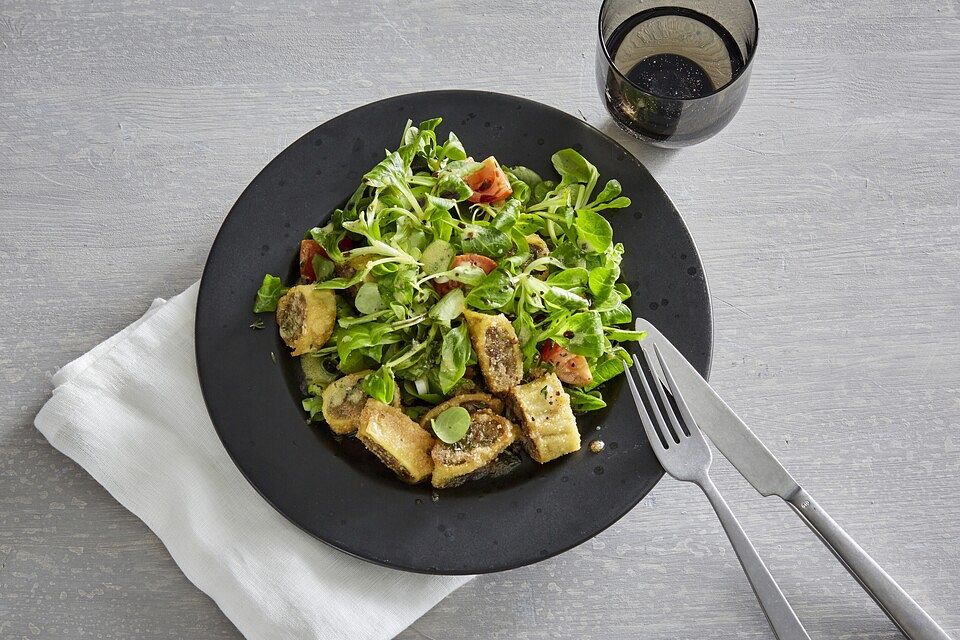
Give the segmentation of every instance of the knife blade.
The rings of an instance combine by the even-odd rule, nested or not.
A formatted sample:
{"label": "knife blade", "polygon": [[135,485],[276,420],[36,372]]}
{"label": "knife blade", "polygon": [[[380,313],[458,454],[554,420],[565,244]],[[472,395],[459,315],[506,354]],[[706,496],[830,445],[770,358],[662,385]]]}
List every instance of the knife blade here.
{"label": "knife blade", "polygon": [[[764,496],[777,495],[787,501],[800,490],[800,486],[766,446],[709,385],[686,359],[660,331],[649,322],[641,318],[636,320],[636,330],[648,332],[647,340],[653,340],[657,345],[679,388],[683,389],[684,397],[701,430],[755,489]],[[658,375],[663,379],[663,372],[657,371]]]}

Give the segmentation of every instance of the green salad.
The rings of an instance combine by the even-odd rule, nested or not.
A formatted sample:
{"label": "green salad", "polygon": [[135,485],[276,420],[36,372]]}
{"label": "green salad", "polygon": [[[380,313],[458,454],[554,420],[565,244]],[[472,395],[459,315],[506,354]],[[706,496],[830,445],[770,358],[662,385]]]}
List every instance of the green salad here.
{"label": "green salad", "polygon": [[305,380],[303,406],[311,420],[324,421],[336,435],[355,435],[402,479],[446,488],[493,472],[502,457],[515,456],[521,445],[533,459],[543,463],[581,448],[574,413],[605,408],[601,384],[622,373],[630,358],[619,343],[641,339],[644,334],[632,330],[629,287],[619,280],[623,245],[616,242],[606,216],[631,204],[614,178],[602,183],[596,167],[574,149],[559,150],[550,157],[557,176],[541,176],[524,166],[501,166],[494,156],[475,162],[454,133],[438,135],[439,117],[415,125],[407,121],[398,148],[369,170],[343,206],[333,211],[326,225],[309,229],[299,247],[300,278],[289,287],[278,276],[266,274],[256,296],[254,312],[275,312],[280,335],[302,366]]}

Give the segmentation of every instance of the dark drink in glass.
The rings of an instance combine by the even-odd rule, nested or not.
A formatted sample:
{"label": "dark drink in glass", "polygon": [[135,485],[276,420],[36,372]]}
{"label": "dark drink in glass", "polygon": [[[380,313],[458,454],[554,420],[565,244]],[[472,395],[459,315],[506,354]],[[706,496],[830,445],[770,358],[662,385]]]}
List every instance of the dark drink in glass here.
{"label": "dark drink in glass", "polygon": [[631,133],[657,146],[682,147],[705,140],[726,126],[738,110],[746,91],[758,33],[755,9],[750,0],[677,0],[665,2],[642,0],[604,0],[600,16],[600,40],[597,56],[597,80],[608,110],[618,124]]}

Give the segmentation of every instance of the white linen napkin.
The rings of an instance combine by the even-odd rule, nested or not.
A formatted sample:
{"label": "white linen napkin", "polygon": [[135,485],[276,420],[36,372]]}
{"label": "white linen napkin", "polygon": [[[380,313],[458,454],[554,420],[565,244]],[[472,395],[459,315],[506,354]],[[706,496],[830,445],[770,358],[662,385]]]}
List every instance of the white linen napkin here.
{"label": "white linen napkin", "polygon": [[233,464],[214,431],[200,392],[194,353],[194,324],[198,283],[168,301],[156,300],[142,318],[55,373],[53,395],[37,416],[35,425],[54,447],[77,462],[158,536],[188,579],[212,598],[248,640],[312,639],[331,640],[389,639],[396,635],[452,591],[471,578],[427,576],[386,569],[346,555],[310,537],[277,513],[250,485]]}

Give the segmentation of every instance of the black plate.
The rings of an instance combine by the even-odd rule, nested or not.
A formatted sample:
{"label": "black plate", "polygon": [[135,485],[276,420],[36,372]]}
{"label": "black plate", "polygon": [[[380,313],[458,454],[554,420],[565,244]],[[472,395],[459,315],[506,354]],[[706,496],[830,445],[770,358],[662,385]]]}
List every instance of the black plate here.
{"label": "black plate", "polygon": [[[622,377],[605,389],[609,408],[578,419],[585,446],[579,452],[542,466],[525,458],[522,467],[503,477],[441,492],[434,502],[429,486],[406,486],[353,439],[337,441],[324,426],[307,426],[300,405],[297,365],[280,339],[273,319],[264,315],[265,330],[251,330],[253,296],[265,272],[294,278],[295,256],[303,231],[320,222],[354,190],[362,175],[396,145],[405,122],[443,116],[442,135],[452,128],[475,158],[495,154],[503,164],[521,164],[551,176],[550,154],[559,149],[573,146],[597,166],[603,179],[617,178],[634,205],[610,215],[616,238],[627,246],[622,269],[634,295],[629,302],[635,313],[653,321],[704,374],[708,373],[712,342],[710,303],[699,257],[680,215],[646,169],[620,145],[573,116],[529,100],[485,91],[436,91],[389,98],[345,113],[300,138],[270,162],[245,190],[225,220],[211,250],[200,285],[196,325],[197,362],[202,389],[213,422],[230,456],[256,489],[291,521],[330,545],[361,558],[398,569],[439,574],[471,574],[515,568],[558,554],[589,539],[619,519],[648,493],[663,474],[644,436]],[[586,445],[597,437],[607,444],[602,453],[591,453]]]}

